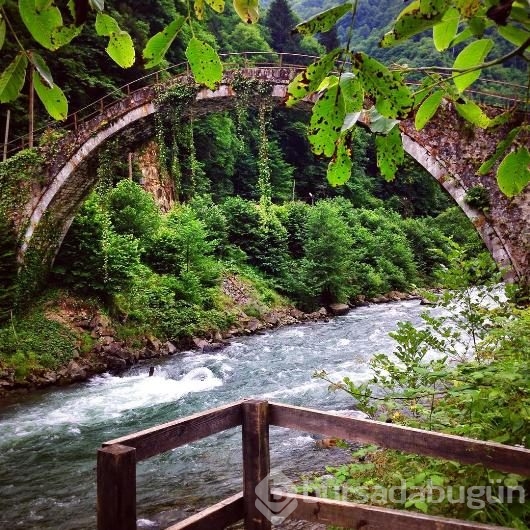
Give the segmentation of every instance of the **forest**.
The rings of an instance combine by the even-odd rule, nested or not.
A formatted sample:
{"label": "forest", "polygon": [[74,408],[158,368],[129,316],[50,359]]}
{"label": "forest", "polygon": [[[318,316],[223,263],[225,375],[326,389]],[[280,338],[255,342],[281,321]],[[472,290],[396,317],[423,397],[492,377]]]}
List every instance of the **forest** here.
{"label": "forest", "polygon": [[[385,183],[378,173],[373,136],[358,128],[352,144],[354,167],[346,186],[334,187],[326,182],[326,162],[312,153],[306,134],[308,116],[305,111],[267,108],[263,113],[252,113],[243,99],[234,110],[182,121],[177,93],[170,107],[157,118],[155,143],[138,148],[154,150],[162,182],[165,178],[172,194],[171,209],[160,208],[152,194],[142,189],[143,174],[135,156],[131,167],[121,151],[119,138],[108,143],[99,154],[97,168],[99,183],[78,213],[57,255],[42,302],[33,304],[29,314],[12,312],[15,290],[7,291],[2,298],[3,316],[7,324],[2,333],[2,359],[22,377],[37,369],[56,368],[74,354],[75,339],[65,340],[68,331],[47,321],[41,305],[61,300],[65,292],[93,300],[120,323],[121,335],[134,342],[149,334],[184,345],[194,336],[209,336],[232,325],[238,314],[223,297],[222,279],[234,274],[258,289],[257,300],[243,310],[255,317],[289,301],[309,312],[336,302],[354,302],[397,291],[437,285],[436,269],[447,264],[446,253],[456,244],[472,257],[485,251],[471,224],[436,182],[422,167],[409,158],[392,183]],[[237,21],[237,14],[227,5],[228,16],[211,18],[208,37],[221,50],[231,52],[254,50],[315,54],[324,48],[316,39],[293,37],[289,28],[297,24],[297,15],[280,0],[271,6],[262,26],[249,26]],[[74,48],[46,58],[57,63],[71,105],[80,107],[110,89],[140,75],[140,70],[120,70],[98,56],[102,51],[95,36],[80,36]],[[110,4],[106,7],[118,18],[121,27],[145,32],[136,38],[140,45],[172,15],[162,4],[146,14],[146,25],[140,27]],[[60,354],[50,356],[48,344],[40,344],[40,327],[56,328]],[[13,256],[6,247],[5,275],[14,274]],[[178,63],[184,58],[177,45],[166,58]],[[26,114],[22,107],[13,109],[16,125]]]}
{"label": "forest", "polygon": [[[35,130],[38,145],[0,163],[0,380],[6,390],[32,388],[54,383],[60,370],[101,353],[103,346],[97,335],[77,322],[95,315],[113,330],[113,341],[132,351],[168,343],[175,350],[222,341],[230,330],[243,335],[250,318],[264,323],[273,313],[292,310],[313,315],[337,303],[353,307],[411,293],[430,303],[440,303],[452,316],[449,330],[446,318],[425,317],[420,328],[399,324],[393,358],[381,353],[370,362],[371,378],[362,385],[317,371],[315,377],[330,383],[330,389],[349,392],[357,408],[383,421],[529,447],[530,393],[529,381],[528,286],[509,286],[507,301],[494,290],[502,275],[468,218],[429,172],[407,155],[400,167],[381,158],[382,146],[401,114],[385,116],[377,94],[374,107],[385,122],[385,135],[372,135],[368,127],[349,127],[332,141],[332,157],[315,151],[315,131],[309,110],[273,106],[268,87],[240,79],[234,108],[196,117],[182,112],[197,90],[178,86],[159,96],[160,112],[154,117],[154,137],[136,144],[131,156],[122,149],[123,135],[107,140],[89,169],[97,174],[97,183],[78,210],[40,290],[29,297],[17,280],[17,243],[7,182],[17,163],[36,160],[61,134],[61,122],[53,122],[46,94],[34,100],[32,87],[1,107],[3,117],[9,110],[12,136]],[[274,0],[264,3],[259,25],[242,22],[237,3],[227,3],[222,16],[210,12],[185,24],[157,66],[163,67],[189,60],[189,41],[196,39],[221,54],[253,51],[253,62],[267,62],[275,52],[312,57],[328,56],[341,45],[389,65],[451,67],[464,46],[461,42],[439,54],[429,32],[420,32],[390,48],[377,46],[383,34],[392,28],[404,5],[400,1],[359,2],[352,27],[351,18],[313,36],[291,31],[297,24],[336,3],[307,0]],[[104,39],[93,23],[57,51],[38,50],[71,110],[80,109],[110,92],[121,97],[120,87],[144,75],[150,39],[180,17],[189,17],[189,5],[168,0],[119,2],[105,1],[105,11],[133,40],[137,59],[123,69],[105,54]],[[314,488],[333,496],[341,485],[362,486],[376,472],[379,482],[392,485],[398,478],[383,468],[396,467],[420,481],[427,478],[440,484],[477,484],[498,479],[508,485],[529,485],[526,478],[410,457],[369,447],[358,450],[351,465],[328,469],[328,482],[314,476]],[[399,506],[430,514],[452,515],[528,529],[530,505],[463,510],[421,502]],[[500,93],[511,97],[513,86],[528,87],[528,57],[523,50],[487,69],[473,88],[486,90],[488,80],[505,82]],[[33,48],[31,36],[18,16],[17,1],[0,2],[3,20],[9,20],[18,38],[3,42],[2,69],[17,60],[20,47]],[[446,90],[461,116],[476,125],[484,116],[473,101],[433,76],[419,105]],[[528,130],[526,119],[512,136],[514,150],[505,145],[489,168],[508,152],[526,161]],[[489,197],[479,185],[467,192],[464,202],[488,215]],[[330,168],[341,159],[342,148],[348,152],[347,177],[341,186],[330,177]],[[498,55],[509,56],[513,40],[492,36]],[[472,299],[478,291],[498,304],[491,312]],[[460,342],[468,348],[470,335],[474,343],[467,358],[460,357]],[[501,414],[485,410],[492,399],[505,411]],[[518,22],[517,31],[527,31],[527,22]],[[497,178],[506,190],[506,171]],[[524,182],[512,192],[512,197],[526,188]],[[335,90],[329,74],[327,91]],[[0,97],[8,84],[0,82]],[[479,36],[490,35],[485,27]]]}

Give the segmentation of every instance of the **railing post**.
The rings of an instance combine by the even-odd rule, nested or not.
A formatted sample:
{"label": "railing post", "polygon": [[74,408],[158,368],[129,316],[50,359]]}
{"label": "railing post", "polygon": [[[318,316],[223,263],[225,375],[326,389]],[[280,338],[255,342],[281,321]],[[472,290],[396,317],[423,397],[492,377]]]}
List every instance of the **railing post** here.
{"label": "railing post", "polygon": [[97,461],[97,530],[136,530],[136,448],[116,444],[98,450]]}
{"label": "railing post", "polygon": [[245,512],[245,530],[271,530],[271,520],[256,507],[258,502],[261,507],[266,507],[270,497],[270,491],[268,477],[270,469],[269,446],[269,434],[268,401],[250,400],[242,403],[243,418],[242,427],[243,469],[243,496]]}

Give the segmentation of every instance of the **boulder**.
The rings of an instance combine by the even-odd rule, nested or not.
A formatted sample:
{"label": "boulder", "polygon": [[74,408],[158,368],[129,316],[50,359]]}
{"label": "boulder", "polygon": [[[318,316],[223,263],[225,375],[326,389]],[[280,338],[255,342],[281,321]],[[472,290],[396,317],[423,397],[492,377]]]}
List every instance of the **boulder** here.
{"label": "boulder", "polygon": [[107,367],[111,372],[115,372],[116,373],[124,370],[127,366],[127,364],[125,360],[121,358],[113,356],[109,356],[106,360]]}
{"label": "boulder", "polygon": [[157,351],[161,349],[162,345],[161,341],[157,339],[158,338],[152,336],[148,336],[147,338],[146,336],[146,346],[148,349]]}
{"label": "boulder", "polygon": [[248,322],[246,326],[245,327],[247,331],[247,329],[252,333],[253,333],[261,329],[262,329],[263,325],[262,324],[259,320],[255,318],[251,318]]}
{"label": "boulder", "polygon": [[192,340],[192,341],[196,348],[201,350],[202,352],[207,347],[209,343],[204,339],[195,337]]}
{"label": "boulder", "polygon": [[337,316],[345,315],[349,312],[350,308],[347,304],[339,303],[334,303],[329,306],[329,309],[332,315]]}
{"label": "boulder", "polygon": [[164,345],[164,346],[167,351],[169,355],[173,355],[173,354],[177,353],[178,349],[177,348],[171,341],[167,341]]}
{"label": "boulder", "polygon": [[299,321],[304,320],[306,316],[306,314],[296,308],[292,308],[290,311],[290,315],[294,318]]}
{"label": "boulder", "polygon": [[220,342],[211,342],[213,343],[208,343],[204,346],[203,351],[204,352],[209,352],[218,350],[224,348],[225,344]]}
{"label": "boulder", "polygon": [[82,381],[86,379],[87,375],[86,370],[74,360],[71,360],[66,368],[66,373],[65,377],[71,381]]}
{"label": "boulder", "polygon": [[436,302],[431,301],[425,298],[421,298],[420,301],[420,305],[436,306]]}

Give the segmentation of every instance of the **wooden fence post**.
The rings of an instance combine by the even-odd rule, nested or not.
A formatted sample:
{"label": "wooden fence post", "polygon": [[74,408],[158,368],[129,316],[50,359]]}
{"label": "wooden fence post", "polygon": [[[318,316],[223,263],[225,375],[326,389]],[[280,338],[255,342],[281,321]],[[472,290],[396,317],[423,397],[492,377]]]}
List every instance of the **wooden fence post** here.
{"label": "wooden fence post", "polygon": [[270,497],[268,478],[270,469],[269,442],[268,401],[250,400],[242,403],[243,420],[242,425],[243,469],[243,493],[245,517],[245,530],[271,530],[271,520],[256,507],[256,500],[262,507],[266,507]]}
{"label": "wooden fence post", "polygon": [[116,444],[98,450],[97,461],[97,530],[136,530],[136,448]]}

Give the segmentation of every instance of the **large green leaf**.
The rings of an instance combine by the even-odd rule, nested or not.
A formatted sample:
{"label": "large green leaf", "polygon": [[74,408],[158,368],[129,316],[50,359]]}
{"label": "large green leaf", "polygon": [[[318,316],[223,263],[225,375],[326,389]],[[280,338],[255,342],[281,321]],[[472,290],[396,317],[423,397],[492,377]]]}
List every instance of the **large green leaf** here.
{"label": "large green leaf", "polygon": [[322,80],[326,77],[333,67],[335,60],[342,50],[338,47],[310,65],[303,71],[298,74],[289,84],[287,90],[287,95],[286,106],[291,106],[317,90]]}
{"label": "large green leaf", "polygon": [[4,19],[0,19],[0,50],[1,50],[5,41],[6,29],[6,23]]}
{"label": "large green leaf", "polygon": [[370,109],[366,111],[366,118],[364,123],[367,125],[372,133],[381,134],[385,135],[389,133],[399,123],[398,120],[392,119],[387,118],[383,116],[377,111],[375,107],[371,107]]}
{"label": "large green leaf", "polygon": [[135,58],[135,51],[132,39],[128,33],[121,30],[118,24],[114,18],[104,13],[97,13],[95,26],[97,34],[101,36],[109,36],[109,42],[106,49],[109,56],[120,66],[124,68],[130,67],[134,64]]}
{"label": "large green leaf", "polygon": [[337,83],[325,91],[313,107],[308,134],[308,138],[314,153],[318,155],[323,155],[329,157],[333,156],[335,149],[335,143],[339,137],[345,116],[345,112],[343,104],[343,100],[340,96],[340,85]]}
{"label": "large green leaf", "polygon": [[256,23],[259,18],[259,0],[233,0],[233,4],[236,12],[241,19],[246,23]]}
{"label": "large green leaf", "polygon": [[490,119],[477,104],[472,101],[468,101],[464,103],[455,103],[455,107],[459,115],[461,116],[469,122],[481,128],[485,129],[490,127],[491,123]]}
{"label": "large green leaf", "polygon": [[208,44],[194,37],[191,38],[186,49],[186,56],[190,64],[192,72],[197,83],[202,84],[213,90],[217,84],[222,80],[222,65],[219,57],[216,51]]}
{"label": "large green leaf", "polygon": [[428,97],[424,101],[419,108],[416,113],[415,120],[415,126],[418,131],[422,129],[434,115],[439,107],[441,103],[443,96],[443,90],[438,90],[433,93]]}
{"label": "large green leaf", "polygon": [[511,153],[506,156],[499,166],[497,173],[497,180],[500,190],[510,198],[520,193],[530,181],[530,154],[527,147],[519,147],[516,151]]}
{"label": "large green leaf", "polygon": [[37,10],[35,0],[19,0],[19,11],[22,19],[25,25],[35,40],[47,49],[54,50],[58,48],[52,39],[54,31],[61,26],[63,22],[61,13],[57,7],[50,5]]}
{"label": "large green leaf", "polygon": [[347,145],[349,139],[349,135],[344,135],[339,140],[334,154],[328,166],[327,173],[327,181],[334,187],[341,185],[348,181],[351,175],[352,165],[351,152]]}
{"label": "large green leaf", "polygon": [[225,5],[225,0],[205,0],[208,5],[215,11],[218,13],[222,13],[224,11]]}
{"label": "large green leaf", "polygon": [[0,103],[6,103],[15,100],[21,92],[25,81],[26,69],[28,64],[28,60],[26,56],[23,52],[20,52],[4,71],[0,77]]}
{"label": "large green leaf", "polygon": [[380,42],[380,46],[387,47],[394,45],[406,39],[431,27],[442,19],[442,17],[448,4],[445,0],[416,0],[404,9],[397,18],[394,26],[391,31],[385,34]]}
{"label": "large green leaf", "polygon": [[[461,51],[455,60],[453,66],[454,70],[465,70],[476,67],[482,64],[484,60],[493,46],[493,41],[490,39],[480,39],[469,44]],[[481,69],[477,69],[467,73],[453,72],[453,80],[458,90],[462,92],[478,79],[481,74]]]}
{"label": "large green leaf", "polygon": [[70,25],[66,26],[61,26],[55,29],[52,34],[51,40],[56,49],[57,49],[67,44],[77,36],[80,34],[83,29],[83,25],[75,26],[77,25]]}
{"label": "large green leaf", "polygon": [[442,17],[442,21],[433,27],[433,39],[436,49],[441,52],[447,49],[455,37],[457,32],[460,18],[460,12],[455,8],[449,8]]}
{"label": "large green leaf", "polygon": [[492,168],[497,161],[506,151],[510,146],[517,135],[521,131],[522,127],[516,127],[510,131],[505,139],[498,143],[494,154],[481,165],[476,174],[482,175],[486,175]]}
{"label": "large green leaf", "polygon": [[389,134],[385,136],[376,136],[377,161],[377,165],[385,179],[385,180],[390,181],[394,179],[397,170],[404,160],[404,153],[399,126],[395,126]]}
{"label": "large green leaf", "polygon": [[40,76],[34,76],[34,84],[35,90],[40,100],[41,100],[50,116],[57,120],[62,120],[66,119],[68,112],[68,104],[63,92],[57,85],[53,85],[51,88],[45,85],[41,80]]}
{"label": "large green leaf", "polygon": [[315,15],[295,27],[295,30],[302,34],[308,35],[312,35],[318,32],[323,33],[331,30],[337,21],[348,12],[352,10],[352,3],[345,3],[326,10]]}
{"label": "large green leaf", "polygon": [[354,70],[358,75],[364,88],[375,100],[375,106],[382,115],[389,118],[404,118],[412,111],[413,99],[409,90],[397,72],[391,72],[386,66],[362,52],[352,54],[352,65]]}
{"label": "large green leaf", "polygon": [[169,25],[160,32],[151,37],[147,43],[143,51],[143,58],[146,60],[145,67],[150,68],[160,63],[182,27],[185,19],[182,15],[178,15]]}
{"label": "large green leaf", "polygon": [[343,99],[345,111],[347,113],[354,113],[362,110],[364,101],[364,90],[358,77],[351,73],[342,73],[339,81],[341,89],[340,94]]}
{"label": "large green leaf", "polygon": [[49,88],[53,87],[53,80],[51,72],[49,68],[44,60],[37,52],[32,51],[28,54],[31,63],[35,68],[43,81]]}
{"label": "large green leaf", "polygon": [[109,40],[108,46],[105,48],[108,54],[117,64],[123,68],[129,68],[135,63],[135,51],[133,42],[131,37],[126,31],[120,31],[111,34]]}
{"label": "large green leaf", "polygon": [[518,28],[511,25],[501,26],[497,28],[500,35],[505,39],[517,46],[522,46],[530,37],[530,32],[527,30]]}
{"label": "large green leaf", "polygon": [[96,31],[99,36],[109,36],[120,31],[120,28],[116,20],[111,16],[104,13],[97,13],[95,27]]}
{"label": "large green leaf", "polygon": [[198,20],[202,20],[204,16],[204,0],[194,0],[194,11],[196,16]]}

